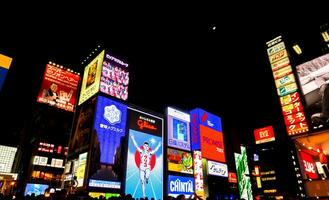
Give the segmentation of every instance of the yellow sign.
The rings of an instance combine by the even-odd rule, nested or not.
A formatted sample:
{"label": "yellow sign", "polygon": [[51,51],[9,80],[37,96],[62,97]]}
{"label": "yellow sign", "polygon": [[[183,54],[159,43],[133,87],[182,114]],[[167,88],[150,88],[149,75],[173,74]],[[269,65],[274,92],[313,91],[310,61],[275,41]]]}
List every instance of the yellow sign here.
{"label": "yellow sign", "polygon": [[12,61],[12,58],[4,55],[2,54],[0,54],[0,67],[4,67],[3,68],[9,69]]}
{"label": "yellow sign", "polygon": [[260,177],[256,177],[257,187],[258,188],[262,188],[261,181]]}
{"label": "yellow sign", "polygon": [[275,81],[276,87],[279,88],[281,87],[289,84],[295,82],[295,79],[293,74],[288,74],[290,75],[286,75],[276,80]]}
{"label": "yellow sign", "polygon": [[274,78],[275,80],[287,75],[292,74],[292,69],[290,65],[289,65],[285,67],[273,72]]}
{"label": "yellow sign", "polygon": [[276,62],[271,64],[272,71],[275,71],[287,66],[290,64],[289,58],[287,57],[285,58],[284,58]]}
{"label": "yellow sign", "polygon": [[81,87],[81,91],[78,105],[80,105],[91,97],[99,91],[100,84],[100,80],[102,68],[102,65],[104,57],[105,52],[104,50],[95,58],[85,67],[82,84]]}
{"label": "yellow sign", "polygon": [[276,62],[284,58],[288,57],[288,54],[286,50],[284,49],[270,56],[269,57],[270,62],[271,64]]}

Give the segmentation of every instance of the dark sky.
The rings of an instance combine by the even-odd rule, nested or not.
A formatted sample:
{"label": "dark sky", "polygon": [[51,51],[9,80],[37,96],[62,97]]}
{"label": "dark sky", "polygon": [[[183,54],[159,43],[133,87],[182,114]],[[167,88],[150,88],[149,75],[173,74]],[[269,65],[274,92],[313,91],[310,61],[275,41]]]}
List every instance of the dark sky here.
{"label": "dark sky", "polygon": [[129,91],[129,102],[163,113],[166,105],[173,105],[184,110],[200,107],[221,116],[227,127],[238,127],[240,131],[249,131],[253,128],[277,123],[281,115],[270,67],[266,57],[265,42],[282,33],[305,43],[305,51],[319,44],[319,25],[329,21],[329,14],[319,11],[311,15],[296,7],[293,12],[283,6],[279,11],[267,6],[258,9],[252,5],[248,7],[231,5],[227,7],[218,5],[194,5],[193,8],[157,5],[153,8],[147,7],[140,9],[128,8],[124,6],[103,6],[95,3],[94,5],[84,5],[80,8],[72,6],[46,6],[42,9],[28,9],[20,13],[8,13],[2,16],[19,15],[15,19],[11,17],[5,18],[1,25],[0,52],[14,58],[14,60],[3,89],[0,94],[2,119],[0,125],[6,134],[21,128],[24,119],[31,117],[33,108],[45,65],[49,60],[82,72],[84,67],[80,64],[94,48],[100,45],[129,63],[131,72]]}

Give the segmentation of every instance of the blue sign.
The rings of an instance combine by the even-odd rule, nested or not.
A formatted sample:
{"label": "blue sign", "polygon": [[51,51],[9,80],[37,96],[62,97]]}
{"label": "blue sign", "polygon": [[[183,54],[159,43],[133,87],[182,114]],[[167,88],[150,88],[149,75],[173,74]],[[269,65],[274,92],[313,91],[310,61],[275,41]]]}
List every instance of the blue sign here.
{"label": "blue sign", "polygon": [[194,179],[193,177],[189,177],[177,176],[169,175],[168,178],[168,193],[169,195],[173,195],[175,196],[180,194],[189,195],[193,194],[194,192]]}
{"label": "blue sign", "polygon": [[117,149],[120,145],[121,138],[125,136],[125,131],[127,115],[127,106],[123,104],[117,102],[105,97],[99,96],[98,98],[95,118],[94,127],[96,131],[99,144],[100,148],[100,162],[106,164],[114,164],[114,160],[115,154]]}
{"label": "blue sign", "polygon": [[27,183],[24,194],[25,196],[27,195],[31,195],[33,193],[36,195],[34,196],[42,195],[46,192],[45,191],[48,187],[48,185],[43,184],[39,184]]}
{"label": "blue sign", "polygon": [[108,181],[100,180],[90,179],[89,182],[89,187],[106,188],[116,189],[120,189],[121,187],[121,182]]}
{"label": "blue sign", "polygon": [[217,131],[222,132],[222,129],[221,118],[202,109],[198,108],[197,108],[190,111],[191,123],[191,130],[192,146],[192,150],[199,150],[201,149],[200,138],[200,133],[199,126],[202,125],[208,127]]}
{"label": "blue sign", "polygon": [[7,74],[8,70],[5,68],[0,67],[0,92],[2,88]]}

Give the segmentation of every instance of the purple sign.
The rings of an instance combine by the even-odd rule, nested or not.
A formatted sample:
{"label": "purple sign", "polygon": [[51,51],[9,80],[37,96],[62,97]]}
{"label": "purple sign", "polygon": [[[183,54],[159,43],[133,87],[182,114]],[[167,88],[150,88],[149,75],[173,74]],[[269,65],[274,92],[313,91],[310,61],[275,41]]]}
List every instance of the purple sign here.
{"label": "purple sign", "polygon": [[123,104],[117,102],[105,97],[99,96],[97,104],[95,120],[94,124],[94,128],[96,131],[97,139],[99,143],[100,149],[100,163],[107,164],[114,164],[114,159],[116,150],[120,145],[121,138],[125,136],[126,119],[127,111],[127,106]]}
{"label": "purple sign", "polygon": [[192,146],[192,150],[199,150],[201,149],[200,138],[200,130],[199,126],[202,125],[220,132],[222,132],[221,118],[206,111],[202,109],[198,108],[191,110],[190,112],[191,124],[191,132]]}

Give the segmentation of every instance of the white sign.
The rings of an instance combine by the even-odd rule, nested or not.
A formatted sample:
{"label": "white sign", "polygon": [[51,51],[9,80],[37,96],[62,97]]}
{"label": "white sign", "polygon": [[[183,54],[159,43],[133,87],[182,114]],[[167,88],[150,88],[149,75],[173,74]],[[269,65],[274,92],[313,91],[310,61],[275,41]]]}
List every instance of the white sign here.
{"label": "white sign", "polygon": [[180,119],[187,122],[190,122],[190,115],[186,113],[180,111],[172,108],[170,107],[168,107],[168,115],[172,116],[178,119]]}
{"label": "white sign", "polygon": [[208,174],[211,175],[224,177],[228,177],[228,169],[226,164],[218,163],[219,162],[208,161],[207,165],[208,167]]}
{"label": "white sign", "polygon": [[319,162],[315,162],[316,164],[317,170],[319,174],[325,174],[324,170],[323,169],[322,164]]}

